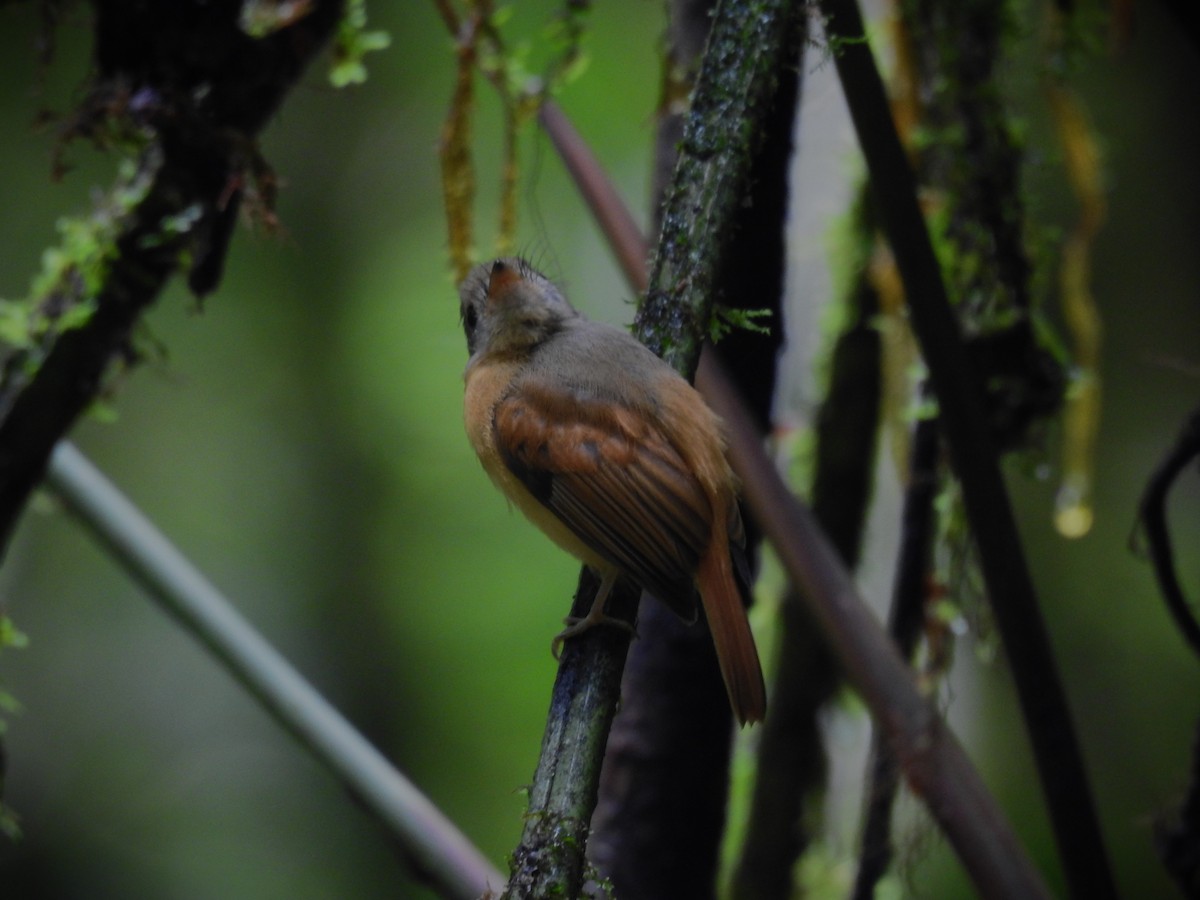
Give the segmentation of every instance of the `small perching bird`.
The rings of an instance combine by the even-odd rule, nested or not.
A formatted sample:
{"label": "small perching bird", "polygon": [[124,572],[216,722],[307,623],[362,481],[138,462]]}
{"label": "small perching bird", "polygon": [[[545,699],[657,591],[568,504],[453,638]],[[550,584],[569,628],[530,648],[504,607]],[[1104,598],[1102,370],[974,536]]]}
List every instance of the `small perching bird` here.
{"label": "small perching bird", "polygon": [[695,596],[699,592],[734,715],[744,724],[761,720],[766,708],[765,683],[742,597],[749,581],[744,552],[744,533],[720,421],[686,380],[625,331],[587,319],[570,305],[556,286],[523,260],[508,257],[477,266],[460,285],[461,315],[471,357],[466,368],[465,419],[468,436],[486,472],[509,500],[557,544],[597,572],[603,581],[587,617],[569,620],[554,645],[608,619],[604,605],[618,577],[627,577],[690,622],[696,618]]}

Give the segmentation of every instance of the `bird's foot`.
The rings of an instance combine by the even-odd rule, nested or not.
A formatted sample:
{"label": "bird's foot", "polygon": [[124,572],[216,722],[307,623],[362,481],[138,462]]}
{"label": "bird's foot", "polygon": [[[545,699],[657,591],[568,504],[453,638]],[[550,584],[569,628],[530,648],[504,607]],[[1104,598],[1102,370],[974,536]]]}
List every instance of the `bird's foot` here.
{"label": "bird's foot", "polygon": [[632,635],[636,636],[636,630],[631,624],[622,619],[608,615],[593,609],[587,616],[581,617],[568,616],[563,620],[566,627],[552,641],[552,653],[556,661],[560,658],[562,647],[566,640],[580,635],[598,625],[607,625],[617,627],[627,631]]}

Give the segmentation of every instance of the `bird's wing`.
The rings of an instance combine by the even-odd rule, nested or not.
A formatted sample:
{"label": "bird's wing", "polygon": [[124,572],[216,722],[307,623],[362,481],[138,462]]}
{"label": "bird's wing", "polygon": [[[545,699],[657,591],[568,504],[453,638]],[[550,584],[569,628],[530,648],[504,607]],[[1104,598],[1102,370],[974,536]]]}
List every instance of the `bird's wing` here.
{"label": "bird's wing", "polygon": [[584,397],[578,392],[524,382],[496,405],[493,420],[495,442],[506,465],[534,496],[587,545],[686,618],[694,616],[694,578],[699,560],[711,537],[711,507],[704,490],[650,416],[612,401]]}

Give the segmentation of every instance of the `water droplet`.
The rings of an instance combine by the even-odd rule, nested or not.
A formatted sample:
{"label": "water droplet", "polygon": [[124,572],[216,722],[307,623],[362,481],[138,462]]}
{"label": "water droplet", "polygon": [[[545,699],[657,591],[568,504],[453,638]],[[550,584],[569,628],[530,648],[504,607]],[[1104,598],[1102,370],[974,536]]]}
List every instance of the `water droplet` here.
{"label": "water droplet", "polygon": [[1094,520],[1094,512],[1092,507],[1087,483],[1078,478],[1069,478],[1061,486],[1056,497],[1054,524],[1059,533],[1067,538],[1073,539],[1082,537],[1090,531]]}

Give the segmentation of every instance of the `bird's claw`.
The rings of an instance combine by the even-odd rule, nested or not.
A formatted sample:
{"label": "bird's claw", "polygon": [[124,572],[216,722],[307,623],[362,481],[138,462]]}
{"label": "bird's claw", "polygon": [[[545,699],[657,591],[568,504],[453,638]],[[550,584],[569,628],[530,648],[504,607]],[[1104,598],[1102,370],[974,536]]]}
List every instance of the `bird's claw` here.
{"label": "bird's claw", "polygon": [[562,647],[566,640],[580,635],[598,625],[608,625],[620,628],[627,631],[636,638],[636,628],[625,620],[601,613],[579,617],[569,616],[564,619],[565,628],[553,638],[551,647],[552,653],[556,661],[560,659]]}

